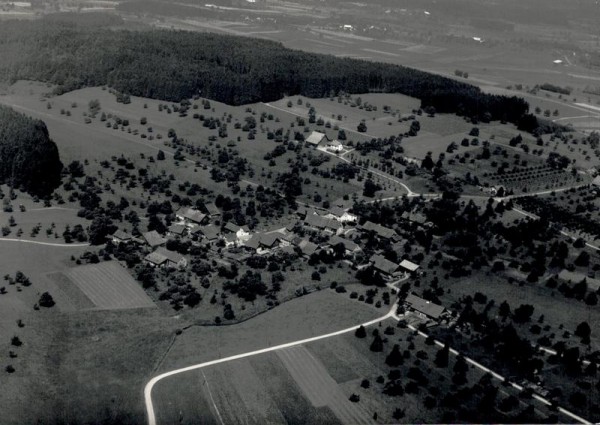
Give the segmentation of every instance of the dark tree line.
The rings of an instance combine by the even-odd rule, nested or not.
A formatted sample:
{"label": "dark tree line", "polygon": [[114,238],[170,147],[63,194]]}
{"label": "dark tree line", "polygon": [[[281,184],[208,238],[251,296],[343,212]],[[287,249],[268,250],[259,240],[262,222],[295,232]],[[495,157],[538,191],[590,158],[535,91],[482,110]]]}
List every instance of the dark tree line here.
{"label": "dark tree line", "polygon": [[62,166],[56,144],[50,139],[46,126],[41,120],[35,120],[4,106],[0,106],[0,182],[10,184],[16,188],[20,188],[29,193],[42,196],[49,194],[60,184]]}
{"label": "dark tree line", "polygon": [[5,79],[30,79],[54,83],[63,92],[87,86],[108,85],[120,92],[145,97],[177,101],[198,95],[233,105],[275,100],[287,95],[301,94],[310,97],[323,97],[342,92],[351,93],[379,92],[400,93],[421,99],[423,108],[434,107],[437,112],[457,113],[480,121],[501,120],[512,122],[527,130],[536,128],[536,118],[528,114],[529,105],[521,98],[485,94],[477,87],[448,78],[401,66],[309,53],[288,49],[276,42],[215,34],[165,30],[143,31],[109,30],[45,20],[40,23],[6,22],[0,30],[0,54],[3,58],[0,70]]}

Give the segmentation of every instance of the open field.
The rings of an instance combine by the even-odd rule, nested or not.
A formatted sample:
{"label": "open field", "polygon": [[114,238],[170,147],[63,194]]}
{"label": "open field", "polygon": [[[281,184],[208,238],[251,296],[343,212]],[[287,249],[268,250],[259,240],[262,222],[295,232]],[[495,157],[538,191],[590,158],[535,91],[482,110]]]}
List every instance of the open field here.
{"label": "open field", "polygon": [[65,272],[68,277],[94,304],[98,309],[122,309],[155,307],[154,303],[148,297],[138,282],[133,279],[130,274],[115,261],[110,261],[97,264],[93,264],[72,268]]}
{"label": "open field", "polygon": [[343,424],[368,424],[372,422],[368,414],[360,407],[350,402],[347,397],[341,390],[322,364],[303,346],[299,346],[280,350],[276,352],[279,358],[296,383],[301,389],[305,397],[316,407],[328,406]]}
{"label": "open field", "polygon": [[226,326],[190,327],[178,338],[161,366],[160,371],[167,371],[192,364],[224,357],[326,333],[345,328],[354,323],[360,323],[380,316],[382,312],[372,306],[358,304],[344,296],[329,290],[322,290],[287,302],[284,306],[277,307],[254,318],[236,325]]}

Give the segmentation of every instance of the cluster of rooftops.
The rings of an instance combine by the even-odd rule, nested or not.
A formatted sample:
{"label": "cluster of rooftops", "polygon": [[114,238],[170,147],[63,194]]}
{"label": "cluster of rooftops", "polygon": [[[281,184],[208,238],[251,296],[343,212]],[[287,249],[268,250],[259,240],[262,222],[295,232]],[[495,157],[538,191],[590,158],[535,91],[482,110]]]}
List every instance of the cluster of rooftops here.
{"label": "cluster of rooftops", "polygon": [[[220,226],[210,223],[222,214],[214,204],[206,204],[204,212],[194,208],[183,207],[176,212],[176,222],[170,225],[164,235],[154,230],[144,233],[138,238],[122,230],[117,230],[110,238],[113,243],[134,243],[148,247],[150,251],[144,259],[147,264],[157,267],[166,267],[183,268],[187,267],[187,260],[185,256],[165,248],[168,238],[189,239],[194,244],[211,247],[218,246],[228,249],[235,247],[248,254],[266,254],[275,250],[290,253],[295,253],[308,257],[321,250],[327,250],[341,244],[344,248],[345,256],[351,259],[363,249],[351,237],[358,232],[372,232],[378,238],[398,243],[399,237],[395,230],[369,221],[357,226],[358,217],[340,206],[336,206],[326,211],[317,211],[311,208],[299,207],[296,212],[298,220],[285,228],[262,232],[253,232],[247,227],[228,222]],[[395,277],[405,273],[418,273],[419,266],[407,260],[397,264],[380,255],[373,255],[367,265],[372,265],[385,277]],[[296,226],[330,236],[326,243],[317,244],[294,232]]]}

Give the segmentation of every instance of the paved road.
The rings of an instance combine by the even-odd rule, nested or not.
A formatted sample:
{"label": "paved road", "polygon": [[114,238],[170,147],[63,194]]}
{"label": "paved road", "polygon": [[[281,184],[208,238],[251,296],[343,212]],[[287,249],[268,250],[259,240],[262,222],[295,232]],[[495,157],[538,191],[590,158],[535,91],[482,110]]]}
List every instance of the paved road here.
{"label": "paved road", "polygon": [[151,379],[146,385],[144,389],[144,395],[149,425],[156,425],[156,419],[155,412],[152,400],[152,390],[155,384],[165,378],[182,373],[230,361],[258,355],[281,349],[292,347],[303,344],[348,333],[353,332],[360,326],[368,327],[393,317],[397,308],[395,303],[388,313],[380,317],[364,323],[355,325],[341,330],[318,336],[282,344],[275,346],[244,353],[202,363],[170,371],[157,376]]}
{"label": "paved road", "polygon": [[[506,378],[472,359],[463,355],[466,362],[483,371],[490,374],[499,381],[506,381]],[[591,425],[593,423],[561,407],[556,409],[561,413],[582,424]],[[553,405],[550,401],[543,397],[534,393],[532,397],[538,401],[548,406]],[[430,336],[411,325],[408,325],[408,328],[416,332],[421,336],[426,338]],[[521,392],[524,388],[520,385],[511,382],[509,385]],[[456,356],[461,355],[458,351],[452,348],[449,348],[449,352]],[[438,340],[434,340],[435,344],[440,347],[444,347],[444,344]],[[392,317],[396,320],[400,320],[401,318],[394,314]]]}

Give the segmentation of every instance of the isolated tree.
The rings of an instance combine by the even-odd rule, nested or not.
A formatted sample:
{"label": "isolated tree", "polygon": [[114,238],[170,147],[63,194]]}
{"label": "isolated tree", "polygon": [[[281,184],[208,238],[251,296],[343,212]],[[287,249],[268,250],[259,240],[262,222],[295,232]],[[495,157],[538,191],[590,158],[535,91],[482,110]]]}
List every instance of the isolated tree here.
{"label": "isolated tree", "polygon": [[156,157],[157,160],[163,160],[165,159],[165,155],[164,151],[160,150],[159,150]]}
{"label": "isolated tree", "polygon": [[374,338],[370,347],[370,350],[374,352],[382,352],[383,350],[383,341],[380,335],[376,334]]}
{"label": "isolated tree", "polygon": [[575,331],[575,335],[581,338],[582,343],[587,344],[591,343],[590,342],[591,329],[589,325],[586,321],[580,323],[577,327]]}
{"label": "isolated tree", "polygon": [[377,184],[370,179],[366,179],[364,184],[363,195],[363,196],[372,198],[373,197],[374,197],[376,192],[382,189],[380,185]]}
{"label": "isolated tree", "polygon": [[367,131],[367,127],[365,122],[363,121],[361,121],[357,127],[357,131],[363,133]]}
{"label": "isolated tree", "polygon": [[54,306],[56,304],[55,303],[52,296],[48,292],[44,292],[40,297],[38,304],[43,307],[49,308]]}
{"label": "isolated tree", "polygon": [[449,356],[449,346],[450,345],[446,344],[436,353],[436,356],[434,362],[435,363],[437,367],[444,368],[448,366]]}
{"label": "isolated tree", "polygon": [[364,338],[368,335],[366,335],[366,331],[364,327],[362,325],[358,327],[355,333],[355,336],[358,338]]}
{"label": "isolated tree", "polygon": [[399,349],[399,345],[395,344],[393,347],[392,351],[387,356],[385,361],[388,366],[392,367],[396,367],[401,365],[404,361],[402,354]]}

